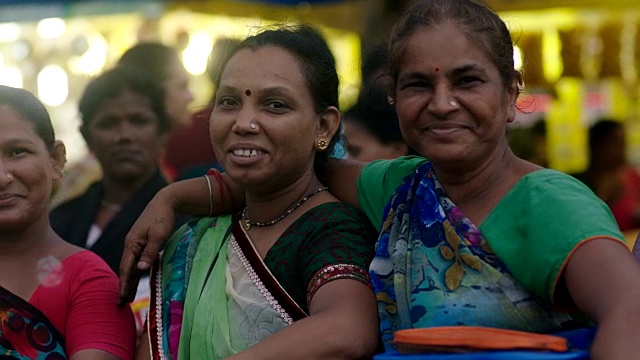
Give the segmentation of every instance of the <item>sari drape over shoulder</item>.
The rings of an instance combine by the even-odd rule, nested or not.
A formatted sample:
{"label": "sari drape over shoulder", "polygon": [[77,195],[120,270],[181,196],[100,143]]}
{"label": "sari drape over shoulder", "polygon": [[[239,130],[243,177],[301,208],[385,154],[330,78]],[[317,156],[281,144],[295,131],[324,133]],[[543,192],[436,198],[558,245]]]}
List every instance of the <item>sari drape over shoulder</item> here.
{"label": "sari drape over shoulder", "polygon": [[561,329],[564,324],[572,319],[568,314],[555,311],[550,305],[541,303],[514,279],[505,265],[493,252],[487,241],[476,225],[472,223],[446,195],[434,173],[431,164],[427,162],[421,165],[405,178],[391,198],[384,213],[382,226],[370,272],[377,299],[383,339],[388,350],[392,347],[393,332],[400,329],[440,326],[465,325],[484,326],[536,332],[546,332]]}
{"label": "sari drape over shoulder", "polygon": [[67,359],[64,349],[64,338],[44,314],[28,302],[22,299],[0,285],[0,358],[43,360],[47,359]]}
{"label": "sari drape over shoulder", "polygon": [[[217,218],[204,218],[197,222],[194,227],[187,230],[176,245],[166,249],[162,259],[162,266],[154,272],[152,280],[156,285],[150,318],[152,322],[151,335],[154,359],[221,359],[248,348],[306,315],[279,285],[264,264],[238,222],[232,222],[231,215]],[[168,323],[169,329],[163,328]]]}
{"label": "sari drape over shoulder", "polygon": [[169,241],[158,266],[153,269],[151,278],[152,294],[149,316],[149,332],[153,359],[221,359],[249,348],[298,320],[307,317],[309,304],[316,290],[328,282],[340,279],[352,279],[369,285],[367,266],[373,255],[373,241],[375,233],[356,210],[339,203],[326,203],[309,210],[294,222],[271,247],[263,260],[240,225],[237,215],[195,220],[182,227]]}
{"label": "sari drape over shoulder", "polygon": [[153,359],[220,359],[240,352],[249,348],[296,321],[306,317],[313,294],[326,283],[340,279],[351,279],[370,285],[367,267],[373,257],[374,231],[358,211],[341,203],[325,203],[317,206],[300,216],[280,237],[262,259],[238,221],[238,214],[197,220],[187,223],[169,240],[159,263],[155,265],[151,275],[152,296],[149,317],[149,332]]}

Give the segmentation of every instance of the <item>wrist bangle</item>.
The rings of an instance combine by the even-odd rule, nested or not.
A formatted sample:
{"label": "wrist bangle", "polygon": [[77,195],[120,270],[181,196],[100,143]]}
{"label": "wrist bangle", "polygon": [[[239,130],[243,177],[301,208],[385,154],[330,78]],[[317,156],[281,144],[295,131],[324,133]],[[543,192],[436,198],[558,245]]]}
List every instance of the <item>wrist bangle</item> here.
{"label": "wrist bangle", "polygon": [[206,180],[208,186],[209,194],[209,211],[208,216],[212,216],[213,212],[213,208],[212,191],[212,187],[211,182],[208,176],[208,175],[205,174],[204,177]]}

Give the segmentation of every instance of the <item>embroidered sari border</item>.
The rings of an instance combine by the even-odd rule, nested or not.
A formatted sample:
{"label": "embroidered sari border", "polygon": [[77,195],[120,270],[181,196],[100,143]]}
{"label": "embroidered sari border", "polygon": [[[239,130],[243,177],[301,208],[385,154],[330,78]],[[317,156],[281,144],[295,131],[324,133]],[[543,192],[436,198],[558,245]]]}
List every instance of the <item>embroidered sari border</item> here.
{"label": "embroidered sari border", "polygon": [[[242,228],[239,221],[236,221],[232,229],[233,236],[238,247],[261,282],[274,299],[291,318],[293,322],[300,320],[308,316],[279,283],[264,262],[253,245],[245,232]],[[270,303],[272,299],[268,299]]]}
{"label": "embroidered sari border", "polygon": [[315,273],[308,285],[307,296],[307,306],[310,307],[310,303],[315,293],[322,286],[329,282],[340,279],[350,279],[358,281],[366,285],[373,290],[369,277],[368,271],[356,265],[350,264],[332,264],[324,267]]}
{"label": "embroidered sari border", "polygon": [[[149,278],[152,290],[155,283],[155,291],[150,292],[149,308],[147,312],[147,318],[148,340],[150,344],[151,359],[156,360],[165,360],[164,350],[162,346],[163,329],[162,314],[163,312],[161,278],[161,269],[160,262],[157,262],[150,270],[150,280]],[[157,269],[153,268],[157,266]]]}

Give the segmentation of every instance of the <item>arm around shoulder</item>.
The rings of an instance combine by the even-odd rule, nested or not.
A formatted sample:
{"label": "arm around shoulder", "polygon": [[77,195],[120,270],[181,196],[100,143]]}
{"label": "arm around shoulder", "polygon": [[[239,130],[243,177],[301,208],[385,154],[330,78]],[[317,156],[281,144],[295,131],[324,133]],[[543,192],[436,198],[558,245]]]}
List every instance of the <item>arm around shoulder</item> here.
{"label": "arm around shoulder", "polygon": [[564,274],[564,280],[568,291],[577,307],[598,323],[598,331],[592,347],[592,359],[620,360],[625,359],[637,359],[640,352],[640,342],[638,342],[638,326],[640,322],[640,265],[634,260],[624,243],[603,238],[591,240],[581,245],[574,253],[568,261]]}
{"label": "arm around shoulder", "polygon": [[362,170],[367,163],[351,160],[330,158],[325,169],[325,175],[323,180],[327,185],[332,194],[342,201],[356,208],[361,209],[357,191],[357,182]]}

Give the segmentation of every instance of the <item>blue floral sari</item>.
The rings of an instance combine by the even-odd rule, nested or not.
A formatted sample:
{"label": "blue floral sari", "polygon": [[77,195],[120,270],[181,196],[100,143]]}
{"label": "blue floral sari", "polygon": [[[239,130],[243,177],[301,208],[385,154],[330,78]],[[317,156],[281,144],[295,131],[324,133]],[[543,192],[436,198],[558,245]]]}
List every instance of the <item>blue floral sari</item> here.
{"label": "blue floral sari", "polygon": [[492,251],[489,243],[476,226],[449,199],[434,174],[431,163],[427,162],[406,177],[391,198],[385,210],[381,231],[376,247],[376,254],[370,269],[371,278],[378,302],[382,336],[387,350],[392,348],[393,333],[400,329],[458,325],[483,326],[537,332],[549,332],[561,329],[563,324],[572,319],[568,314],[560,313],[541,303],[514,280],[505,265]]}

